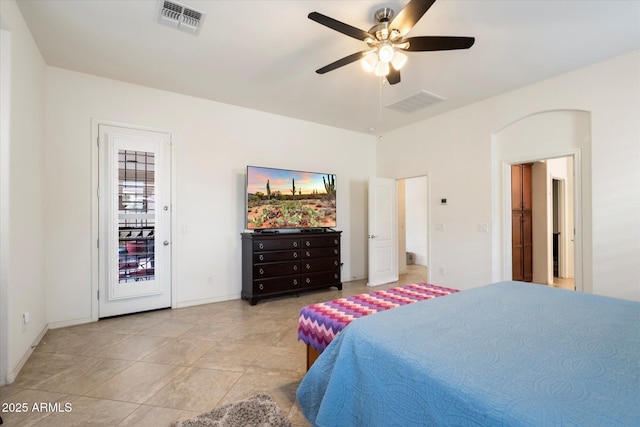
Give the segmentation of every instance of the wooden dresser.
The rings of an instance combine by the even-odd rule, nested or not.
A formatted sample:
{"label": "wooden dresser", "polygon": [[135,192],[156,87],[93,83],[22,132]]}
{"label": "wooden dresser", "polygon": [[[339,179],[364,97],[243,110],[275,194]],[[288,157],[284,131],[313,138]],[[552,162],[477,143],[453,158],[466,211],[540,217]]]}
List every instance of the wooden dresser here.
{"label": "wooden dresser", "polygon": [[341,276],[340,239],[340,231],[327,230],[329,231],[310,231],[270,233],[252,232],[242,233],[242,288],[241,297],[254,305],[262,299],[331,287],[342,289]]}

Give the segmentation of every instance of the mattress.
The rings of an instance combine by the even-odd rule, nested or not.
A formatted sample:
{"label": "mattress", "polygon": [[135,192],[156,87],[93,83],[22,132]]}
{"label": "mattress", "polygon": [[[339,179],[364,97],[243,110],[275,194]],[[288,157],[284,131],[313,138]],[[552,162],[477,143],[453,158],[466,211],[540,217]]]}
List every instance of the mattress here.
{"label": "mattress", "polygon": [[608,426],[640,426],[640,303],[517,282],[502,282],[400,307],[354,320],[336,337],[315,362],[299,386],[297,395],[303,414],[315,426],[451,426],[455,425],[484,426],[543,426],[547,425]]}

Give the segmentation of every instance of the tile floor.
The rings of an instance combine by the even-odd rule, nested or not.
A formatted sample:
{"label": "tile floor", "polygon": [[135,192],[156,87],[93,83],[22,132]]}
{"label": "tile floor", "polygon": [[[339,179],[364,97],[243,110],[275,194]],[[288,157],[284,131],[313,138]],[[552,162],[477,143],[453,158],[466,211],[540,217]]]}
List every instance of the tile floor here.
{"label": "tile floor", "polygon": [[[295,426],[309,426],[296,403],[295,392],[305,373],[305,345],[297,340],[298,311],[304,305],[426,280],[426,268],[412,264],[398,282],[372,289],[366,286],[366,281],[345,282],[342,292],[334,289],[263,301],[252,307],[245,301],[237,300],[178,309],[145,313],[98,321],[93,323],[48,331],[14,382],[0,389],[0,415],[7,427],[30,426],[146,426],[161,427],[260,392],[269,393]],[[18,412],[8,404],[26,404],[27,412]],[[36,412],[33,407],[44,403],[49,407]]]}

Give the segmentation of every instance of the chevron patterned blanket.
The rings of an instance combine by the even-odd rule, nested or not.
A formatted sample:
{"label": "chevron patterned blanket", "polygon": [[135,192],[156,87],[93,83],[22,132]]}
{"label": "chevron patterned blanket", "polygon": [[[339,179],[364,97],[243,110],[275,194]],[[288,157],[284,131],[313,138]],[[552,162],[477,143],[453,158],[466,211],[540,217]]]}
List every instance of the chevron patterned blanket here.
{"label": "chevron patterned blanket", "polygon": [[399,287],[332,300],[303,307],[300,312],[298,334],[298,339],[314,348],[320,353],[324,350],[340,331],[356,318],[408,304],[458,292],[458,290],[424,283],[418,283]]}

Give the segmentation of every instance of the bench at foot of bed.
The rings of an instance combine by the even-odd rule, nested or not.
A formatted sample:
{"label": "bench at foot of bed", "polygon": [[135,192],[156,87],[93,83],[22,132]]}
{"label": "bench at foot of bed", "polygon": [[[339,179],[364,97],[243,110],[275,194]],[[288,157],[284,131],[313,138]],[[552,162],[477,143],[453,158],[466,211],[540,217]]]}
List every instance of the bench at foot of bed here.
{"label": "bench at foot of bed", "polygon": [[300,312],[298,334],[298,339],[306,344],[307,371],[322,352],[342,329],[355,319],[367,315],[397,307],[458,292],[458,290],[424,283],[418,283],[332,300],[303,307]]}

